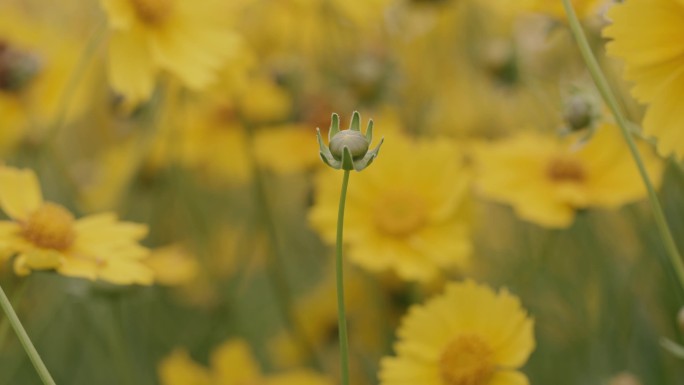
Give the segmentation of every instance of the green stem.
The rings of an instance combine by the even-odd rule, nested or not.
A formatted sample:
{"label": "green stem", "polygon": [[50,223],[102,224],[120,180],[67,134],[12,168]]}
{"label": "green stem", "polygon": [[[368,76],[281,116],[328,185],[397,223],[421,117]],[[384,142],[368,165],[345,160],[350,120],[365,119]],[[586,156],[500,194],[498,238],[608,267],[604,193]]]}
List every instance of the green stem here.
{"label": "green stem", "polygon": [[336,250],[336,271],[337,291],[338,313],[338,323],[342,385],[349,385],[349,353],[344,292],[343,257],[343,230],[345,206],[347,190],[350,172],[349,170],[344,170],[339,206],[337,227]]}
{"label": "green stem", "polygon": [[[27,283],[29,279],[22,279],[20,284],[13,294],[10,303],[17,303],[20,301],[28,286]],[[5,343],[8,331],[10,326],[9,319],[7,317],[0,320],[0,350]]]}
{"label": "green stem", "polygon": [[33,365],[42,381],[46,385],[55,385],[55,383],[37,351],[16,314],[9,300],[1,286],[0,287],[0,305],[7,316],[11,325]]}
{"label": "green stem", "polygon": [[593,53],[575,12],[569,0],[561,0],[567,14],[569,25],[590,73],[601,95],[613,114],[635,162],[647,191],[657,228],[678,281],[681,289],[684,290],[684,264],[669,227],[663,210],[654,187],[648,175],[647,171],[630,130],[630,123],[626,118],[596,58]]}

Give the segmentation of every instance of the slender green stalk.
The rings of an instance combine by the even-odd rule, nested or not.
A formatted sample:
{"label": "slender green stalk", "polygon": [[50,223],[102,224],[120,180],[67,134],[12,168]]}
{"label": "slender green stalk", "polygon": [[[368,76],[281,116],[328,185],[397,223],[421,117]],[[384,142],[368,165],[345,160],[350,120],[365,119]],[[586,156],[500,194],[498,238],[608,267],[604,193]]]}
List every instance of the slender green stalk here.
{"label": "slender green stalk", "polygon": [[343,180],[340,197],[337,226],[336,249],[336,271],[337,291],[338,313],[338,323],[342,385],[349,385],[349,352],[346,317],[346,311],[344,295],[343,252],[343,230],[345,206],[347,190],[350,172],[349,170],[344,170]]}
{"label": "slender green stalk", "polygon": [[647,191],[656,224],[671,264],[674,270],[681,289],[684,290],[684,264],[669,227],[663,210],[654,187],[648,175],[647,171],[630,130],[630,124],[620,106],[596,58],[593,53],[575,12],[569,0],[561,0],[567,14],[569,25],[590,73],[601,95],[613,114],[635,162]]}
{"label": "slender green stalk", "polygon": [[46,385],[55,385],[55,383],[37,351],[16,314],[9,300],[1,286],[0,287],[0,304],[17,336],[42,381]]}
{"label": "slender green stalk", "polygon": [[[28,279],[22,279],[18,287],[13,294],[10,303],[17,303],[20,301],[28,286]],[[10,327],[9,318],[5,316],[0,322],[0,350],[5,343],[8,331]]]}

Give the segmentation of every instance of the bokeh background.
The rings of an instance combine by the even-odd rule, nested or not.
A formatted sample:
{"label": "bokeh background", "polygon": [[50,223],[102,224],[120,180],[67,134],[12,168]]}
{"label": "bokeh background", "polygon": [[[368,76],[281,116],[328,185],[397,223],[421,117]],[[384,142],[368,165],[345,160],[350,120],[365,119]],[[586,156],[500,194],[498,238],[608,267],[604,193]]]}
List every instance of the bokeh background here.
{"label": "bokeh background", "polygon": [[[368,175],[352,173],[351,187],[377,185],[357,192],[379,205],[387,196],[376,192],[423,173],[433,178],[418,187],[457,192],[459,231],[444,234],[425,249],[438,254],[456,242],[466,256],[446,263],[415,262],[431,269],[427,277],[387,260],[381,267],[364,254],[346,261],[353,384],[376,384],[380,359],[391,354],[397,326],[409,307],[440,293],[445,282],[468,278],[513,292],[535,320],[536,349],[523,370],[534,384],[677,384],[684,375],[684,365],[660,346],[661,336],[677,341],[682,337],[676,316],[683,297],[670,270],[643,191],[617,202],[562,203],[573,215],[561,225],[530,219],[521,207],[542,198],[534,194],[507,200],[508,185],[484,186],[488,173],[535,176],[533,166],[523,162],[486,163],[512,139],[525,132],[580,147],[591,141],[595,128],[605,123],[617,131],[594,89],[557,2],[542,0],[227,0],[213,2],[231,49],[211,71],[215,79],[204,87],[191,86],[173,70],[159,66],[150,97],[137,100],[113,88],[109,70],[112,20],[102,0],[0,0],[0,155],[4,165],[35,170],[47,200],[60,203],[78,216],[113,210],[123,219],[148,225],[150,232],[142,243],[152,251],[145,263],[156,273],[154,286],[124,286],[61,276],[48,270],[17,277],[8,257],[0,268],[0,281],[58,384],[160,384],[161,362],[183,348],[197,365],[209,368],[211,353],[225,341],[246,340],[264,376],[304,368],[329,377],[334,384],[339,371],[331,230],[312,218],[314,208],[336,214],[337,204],[321,191],[339,189],[342,174],[326,167],[319,159],[315,128],[327,133],[332,112],[339,113],[344,128],[355,110],[375,122],[375,136],[386,140]],[[635,123],[643,116],[643,107],[631,99],[618,60],[605,58],[601,33],[610,1],[576,1],[576,6],[595,51]],[[675,238],[684,233],[684,177],[679,162],[655,156],[647,140],[642,140]],[[39,379],[3,316],[0,320],[0,384],[39,384]],[[611,179],[600,193],[617,196],[642,182],[635,176]],[[351,202],[351,221],[374,223],[376,213]],[[403,228],[391,238],[398,245],[411,239]],[[623,165],[615,158],[604,165],[605,176]],[[448,163],[456,165],[442,174],[429,171]],[[546,151],[546,141],[530,147]],[[617,135],[611,146],[624,146]]]}

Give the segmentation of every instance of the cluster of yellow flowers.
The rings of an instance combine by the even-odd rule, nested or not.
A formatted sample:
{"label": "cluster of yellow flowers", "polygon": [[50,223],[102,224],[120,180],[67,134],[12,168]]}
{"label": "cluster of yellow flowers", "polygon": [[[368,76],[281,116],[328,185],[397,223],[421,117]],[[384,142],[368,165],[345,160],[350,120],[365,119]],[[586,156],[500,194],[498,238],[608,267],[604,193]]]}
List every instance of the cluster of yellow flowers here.
{"label": "cluster of yellow flowers", "polygon": [[[567,383],[668,382],[682,372],[661,357],[657,337],[679,335],[673,318],[681,305],[655,258],[665,261],[677,244],[660,249],[643,201],[656,199],[642,179],[660,190],[665,214],[655,219],[678,239],[684,228],[680,221],[684,119],[682,113],[684,0],[200,0],[67,0],[54,4],[41,0],[4,0],[0,2],[0,286],[6,290],[57,384],[159,383],[169,385],[331,385],[338,376],[338,323],[330,256],[337,240],[341,173],[324,165],[352,172],[346,199],[344,238],[352,381],[356,385],[522,385],[567,377]],[[563,4],[572,5],[627,118],[611,116],[595,90],[573,37]],[[11,340],[4,316],[0,317],[0,384],[32,383],[36,378]],[[335,139],[340,121],[359,125],[357,110],[373,118],[367,134]],[[636,141],[633,150],[625,144],[620,126]],[[621,351],[649,352],[643,361]],[[616,325],[615,313],[629,320]]]}

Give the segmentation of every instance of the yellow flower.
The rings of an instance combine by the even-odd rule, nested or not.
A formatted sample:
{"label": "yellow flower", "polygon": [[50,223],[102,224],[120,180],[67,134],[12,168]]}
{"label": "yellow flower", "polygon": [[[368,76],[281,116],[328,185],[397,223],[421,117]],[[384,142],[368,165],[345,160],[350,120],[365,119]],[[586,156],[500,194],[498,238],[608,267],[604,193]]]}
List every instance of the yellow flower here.
{"label": "yellow flower", "polygon": [[67,209],[55,203],[44,201],[36,175],[32,171],[0,166],[0,207],[13,220],[9,221],[0,221],[0,250],[18,255],[14,263],[16,274],[27,275],[33,270],[55,270],[62,275],[85,278],[93,280],[100,279],[117,284],[151,284],[153,280],[153,272],[140,262],[148,253],[148,249],[138,244],[138,240],[144,237],[147,232],[146,226],[127,222],[118,222],[114,213],[105,213],[89,216],[77,220]]}
{"label": "yellow flower", "polygon": [[299,369],[280,374],[269,376],[263,375],[260,371],[258,363],[254,359],[249,347],[245,341],[236,339],[224,343],[212,352],[210,359],[211,369],[204,368],[193,361],[185,350],[179,349],[175,350],[159,364],[158,372],[162,385],[297,385],[332,385],[331,381],[320,375],[309,370]]}
{"label": "yellow flower", "polygon": [[452,283],[447,286],[445,294],[430,300],[422,306],[414,306],[404,318],[398,331],[399,341],[394,347],[398,356],[382,359],[379,377],[381,385],[402,385],[409,384],[432,385],[525,385],[529,383],[527,377],[517,370],[523,365],[535,347],[533,332],[533,321],[522,308],[519,299],[503,288],[498,294],[488,287],[469,281]]}
{"label": "yellow flower", "polygon": [[[572,138],[560,142],[556,138],[527,133],[495,143],[484,145],[477,155],[479,174],[476,184],[480,193],[485,197],[495,201],[512,205],[517,214],[522,218],[543,226],[558,228],[571,226],[577,209],[594,207],[611,209],[644,198],[646,192],[634,162],[616,127],[610,124],[602,124],[590,142],[579,148]],[[642,152],[649,173],[656,186],[660,181],[662,164],[648,147],[643,145]]]}
{"label": "yellow flower", "polygon": [[62,29],[56,30],[43,21],[19,11],[20,8],[0,4],[0,116],[2,116],[2,127],[0,131],[0,154],[10,150],[23,138],[43,135],[46,127],[56,119],[58,114],[65,113],[64,117],[69,121],[76,117],[84,109],[88,95],[88,87],[89,71],[72,96],[67,110],[61,112],[65,89],[80,55],[78,43]]}
{"label": "yellow flower", "polygon": [[153,250],[148,258],[144,261],[147,266],[154,271],[155,278],[156,282],[162,285],[175,286],[186,284],[191,282],[198,276],[200,267],[196,257],[188,252],[185,247],[178,244],[174,244]]}
{"label": "yellow flower", "polygon": [[[403,279],[425,282],[436,277],[440,269],[450,267],[465,267],[470,252],[469,227],[463,213],[465,204],[468,200],[467,188],[469,179],[460,161],[458,152],[449,140],[425,140],[415,141],[397,134],[387,138],[387,146],[373,166],[354,176],[350,181],[345,214],[345,239],[348,243],[348,256],[354,263],[373,271],[393,270]],[[316,182],[316,202],[310,212],[309,219],[314,228],[332,245],[335,240],[341,175],[325,168],[318,176]]]}
{"label": "yellow flower", "polygon": [[673,0],[627,0],[621,4],[617,4],[609,10],[608,16],[614,23],[604,29],[604,36],[614,39],[607,44],[606,48],[609,55],[621,58],[625,61],[625,78],[636,83],[631,92],[638,101],[649,105],[643,121],[644,134],[658,138],[658,151],[664,155],[676,154],[680,158],[684,157],[684,136],[681,129],[684,124],[684,71],[684,43],[680,40],[672,37],[684,35],[684,2]]}
{"label": "yellow flower", "polygon": [[314,151],[310,151],[310,142],[311,136],[310,127],[300,124],[286,124],[267,128],[263,128],[256,132],[254,144],[255,148],[255,156],[260,166],[272,171],[277,174],[284,175],[302,172],[312,168],[321,164],[318,154]]}
{"label": "yellow flower", "polygon": [[216,74],[236,49],[237,38],[226,23],[227,10],[221,2],[216,0],[206,0],[197,2],[178,0],[100,0],[107,13],[111,30],[108,70],[112,87],[129,99],[133,105],[149,98],[153,90],[156,75],[162,70],[170,73],[182,81],[188,87],[196,90],[203,89],[215,80]]}

